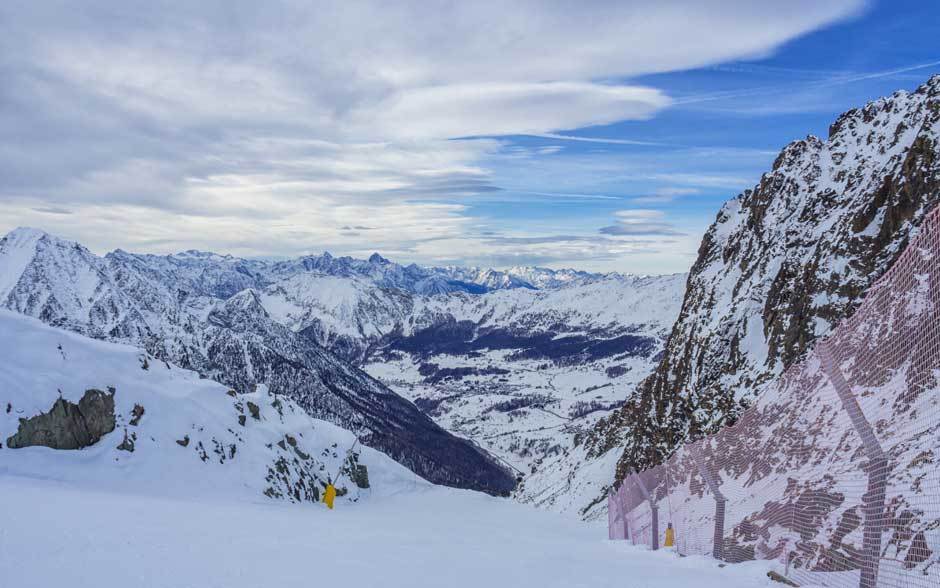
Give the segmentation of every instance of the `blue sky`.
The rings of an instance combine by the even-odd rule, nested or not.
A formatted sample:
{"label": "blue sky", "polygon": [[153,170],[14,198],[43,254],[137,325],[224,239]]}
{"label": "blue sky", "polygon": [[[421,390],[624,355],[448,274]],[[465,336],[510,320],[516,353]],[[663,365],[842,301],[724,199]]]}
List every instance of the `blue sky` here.
{"label": "blue sky", "polygon": [[[940,69],[940,6],[932,3],[902,0],[872,4],[861,15],[797,38],[762,59],[730,62],[698,69],[637,77],[629,81],[662,89],[677,103],[649,119],[558,132],[563,135],[594,139],[644,142],[650,145],[596,143],[523,136],[511,137],[510,152],[516,145],[531,151],[547,150],[521,165],[511,160],[495,161],[498,182],[507,192],[482,199],[471,208],[474,214],[487,219],[497,231],[521,222],[537,221],[546,232],[588,231],[610,221],[618,209],[659,209],[669,223],[698,240],[724,202],[757,182],[785,144],[810,134],[825,138],[829,126],[841,112],[901,89],[912,90]],[[655,272],[663,254],[620,257],[614,264],[618,270]],[[685,249],[668,258],[672,268],[682,272],[694,259],[694,249]],[[602,269],[610,267],[608,260],[587,260],[579,265]],[[532,192],[580,195],[576,198],[532,197]],[[613,171],[597,174],[591,162]]]}
{"label": "blue sky", "polygon": [[276,1],[262,8],[252,2],[87,2],[78,11],[71,2],[4,2],[0,13],[0,232],[21,225],[37,226],[104,251],[115,247],[160,253],[196,248],[253,256],[287,256],[319,251],[364,256],[375,250],[401,262],[502,266],[531,264],[646,273],[683,272],[692,264],[702,234],[723,202],[756,183],[784,144],[809,134],[823,136],[838,113],[899,89],[912,89],[940,70],[940,9],[931,1],[796,0],[787,5],[739,0],[586,3],[576,9],[555,2],[383,3],[361,0],[339,3]]}

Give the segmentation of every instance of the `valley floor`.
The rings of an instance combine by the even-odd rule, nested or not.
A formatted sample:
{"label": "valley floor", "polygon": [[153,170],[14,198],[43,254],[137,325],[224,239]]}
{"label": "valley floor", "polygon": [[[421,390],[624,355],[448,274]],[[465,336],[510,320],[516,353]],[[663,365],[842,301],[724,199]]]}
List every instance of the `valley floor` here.
{"label": "valley floor", "polygon": [[344,504],[331,512],[318,505],[302,506],[268,502],[249,503],[202,498],[186,500],[116,493],[64,485],[58,482],[0,475],[0,585],[22,588],[57,586],[82,587],[279,587],[342,586],[425,587],[638,587],[682,586],[733,588],[773,585],[766,576],[766,563],[719,567],[714,561],[698,557],[679,558],[663,551],[655,553],[606,540],[605,525],[586,524],[571,518],[470,492],[425,487],[352,505]]}

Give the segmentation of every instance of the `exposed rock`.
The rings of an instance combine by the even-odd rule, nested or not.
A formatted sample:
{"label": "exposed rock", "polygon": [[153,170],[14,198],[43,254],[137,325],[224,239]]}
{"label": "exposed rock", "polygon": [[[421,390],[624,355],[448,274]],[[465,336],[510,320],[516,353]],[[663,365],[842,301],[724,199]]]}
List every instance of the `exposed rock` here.
{"label": "exposed rock", "polygon": [[366,489],[370,487],[368,472],[367,466],[358,463],[358,455],[354,454],[350,454],[347,460],[346,469],[350,479],[359,489]]}
{"label": "exposed rock", "polygon": [[784,584],[788,586],[799,587],[799,585],[782,575],[778,573],[770,570],[767,574],[768,578],[776,582]]}
{"label": "exposed rock", "polygon": [[124,437],[121,443],[117,447],[117,449],[122,451],[133,452],[135,447],[136,434],[128,435],[126,427],[124,430]]}
{"label": "exposed rock", "polygon": [[131,414],[133,418],[129,422],[130,425],[137,426],[145,412],[145,410],[143,406],[135,403],[134,407],[132,410]]}
{"label": "exposed rock", "polygon": [[7,439],[7,446],[14,449],[32,446],[42,446],[54,449],[80,449],[94,444],[115,428],[114,400],[113,395],[96,389],[88,389],[77,405],[62,398],[56,400],[49,412],[29,418],[20,419],[19,427],[16,434]]}
{"label": "exposed rock", "polygon": [[252,402],[248,400],[247,405],[248,409],[252,417],[256,420],[260,420],[260,407]]}
{"label": "exposed rock", "polygon": [[186,434],[183,439],[179,440],[176,440],[176,443],[183,447],[187,447],[189,445],[190,441],[190,437]]}
{"label": "exposed rock", "polygon": [[624,446],[618,469],[618,480],[630,469],[643,469],[659,463],[685,441],[707,435],[733,422],[767,383],[795,362],[838,322],[854,312],[867,288],[891,266],[927,214],[940,200],[940,79],[938,75],[912,93],[900,92],[839,116],[826,141],[811,136],[788,145],[758,185],[726,203],[703,239],[689,278],[682,310],[670,336],[662,361],[620,411],[599,422],[588,442],[594,456],[614,447]]}

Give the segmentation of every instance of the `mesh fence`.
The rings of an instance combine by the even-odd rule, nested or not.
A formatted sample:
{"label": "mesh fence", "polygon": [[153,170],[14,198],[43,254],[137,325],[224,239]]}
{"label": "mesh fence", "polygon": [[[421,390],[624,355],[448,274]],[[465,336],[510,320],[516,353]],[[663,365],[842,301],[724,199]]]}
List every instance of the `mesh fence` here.
{"label": "mesh fence", "polygon": [[919,232],[886,275],[873,286],[854,315],[843,322],[800,363],[792,366],[766,389],[735,425],[680,449],[664,465],[628,476],[608,499],[610,537],[656,548],[663,544],[668,526],[674,529],[675,549],[682,554],[709,554],[729,562],[762,559],[778,560],[781,572],[800,585],[883,587],[940,587],[940,343],[940,212],[939,208],[926,217]]}

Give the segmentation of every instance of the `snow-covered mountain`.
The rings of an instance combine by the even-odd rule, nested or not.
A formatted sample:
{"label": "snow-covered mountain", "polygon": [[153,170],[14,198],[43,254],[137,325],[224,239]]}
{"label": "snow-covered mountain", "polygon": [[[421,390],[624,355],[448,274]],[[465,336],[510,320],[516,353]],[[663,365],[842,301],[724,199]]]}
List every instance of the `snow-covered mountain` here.
{"label": "snow-covered mountain", "polygon": [[[469,445],[436,440],[442,433],[430,420],[486,448],[525,480],[520,499],[579,511],[613,477],[609,467],[583,482],[572,482],[572,471],[587,464],[577,442],[599,417],[611,413],[654,365],[679,306],[686,276],[643,277],[518,267],[510,271],[400,266],[374,254],[368,261],[324,256],[270,262],[192,251],[169,256],[139,255],[118,250],[99,258],[81,246],[32,229],[19,229],[0,241],[0,305],[87,335],[140,345],[152,354],[244,391],[260,384],[294,399],[311,414],[354,430],[363,440],[436,482],[504,490],[513,483]],[[444,466],[433,461],[447,462],[449,442],[469,457]],[[426,287],[432,282],[470,284],[474,287]],[[583,487],[576,501],[566,499],[572,484]],[[427,416],[388,390],[378,379],[418,406]],[[348,363],[360,365],[376,379],[370,378]]]}
{"label": "snow-covered mountain", "polygon": [[703,239],[698,258],[690,273],[682,308],[659,366],[619,413],[601,422],[590,440],[594,455],[622,446],[621,472],[655,464],[686,439],[713,432],[732,421],[769,381],[800,357],[839,320],[853,313],[870,284],[887,270],[917,230],[926,212],[940,201],[940,75],[910,93],[902,91],[841,115],[830,128],[828,140],[810,136],[786,146],[759,184],[726,203]]}
{"label": "snow-covered mountain", "polygon": [[617,456],[589,460],[581,440],[600,418],[610,414],[653,369],[670,327],[678,313],[685,275],[645,277],[614,276],[550,290],[512,289],[475,296],[461,294],[413,300],[410,315],[400,322],[388,321],[396,328],[369,350],[364,369],[428,412],[445,428],[473,440],[516,470],[522,479],[515,498],[555,510],[597,516],[589,510],[594,499],[612,482]]}
{"label": "snow-covered mountain", "polygon": [[540,289],[549,288],[556,288],[567,285],[590,282],[607,277],[616,277],[618,274],[599,274],[571,269],[562,269],[556,270],[542,267],[524,266],[513,266],[504,271],[508,274]]}
{"label": "snow-covered mountain", "polygon": [[382,453],[356,443],[355,435],[330,423],[312,418],[290,398],[272,395],[263,385],[253,392],[238,393],[221,384],[157,359],[142,349],[92,339],[46,325],[32,318],[0,309],[0,472],[10,475],[121,490],[176,496],[237,496],[256,501],[264,496],[294,502],[317,502],[329,478],[336,480],[342,502],[391,493],[426,483]]}
{"label": "snow-covered mountain", "polygon": [[82,246],[35,230],[19,229],[0,240],[0,306],[41,319],[47,323],[91,336],[140,346],[157,357],[223,383],[243,393],[263,384],[276,394],[292,398],[309,413],[355,432],[365,444],[384,452],[432,482],[504,493],[515,485],[514,478],[473,445],[446,432],[408,402],[360,370],[344,362],[312,340],[273,320],[261,303],[259,294],[251,288],[223,297],[256,279],[257,264],[225,257],[191,253],[165,258],[132,255],[117,251],[101,259]]}

